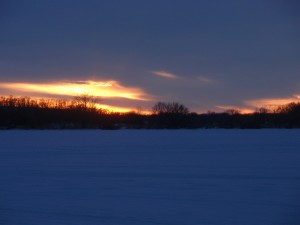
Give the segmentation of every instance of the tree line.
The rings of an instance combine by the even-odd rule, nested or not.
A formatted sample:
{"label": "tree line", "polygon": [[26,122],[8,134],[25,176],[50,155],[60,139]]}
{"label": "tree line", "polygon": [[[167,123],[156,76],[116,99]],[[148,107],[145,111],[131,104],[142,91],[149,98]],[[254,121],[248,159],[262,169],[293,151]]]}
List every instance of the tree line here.
{"label": "tree line", "polygon": [[71,100],[55,99],[33,99],[29,97],[16,97],[12,96],[6,97],[0,97],[0,129],[124,129],[174,129],[221,128],[300,128],[300,103],[292,103],[276,107],[271,110],[265,108],[261,108],[250,114],[242,114],[236,109],[227,110],[221,113],[210,112],[201,114],[190,112],[188,108],[182,104],[175,102],[159,102],[154,105],[152,109],[152,114],[148,115],[144,115],[136,112],[123,113],[111,112],[95,107],[100,100],[85,93],[84,95],[76,96]]}

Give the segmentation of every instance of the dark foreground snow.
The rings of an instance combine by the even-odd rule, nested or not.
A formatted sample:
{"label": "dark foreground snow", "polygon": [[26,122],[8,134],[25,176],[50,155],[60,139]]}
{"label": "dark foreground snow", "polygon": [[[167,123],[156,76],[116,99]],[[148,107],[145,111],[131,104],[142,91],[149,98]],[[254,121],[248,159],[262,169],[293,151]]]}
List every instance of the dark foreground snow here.
{"label": "dark foreground snow", "polygon": [[7,225],[251,225],[300,225],[300,130],[219,130],[139,131],[123,130],[125,131],[0,131],[0,224]]}

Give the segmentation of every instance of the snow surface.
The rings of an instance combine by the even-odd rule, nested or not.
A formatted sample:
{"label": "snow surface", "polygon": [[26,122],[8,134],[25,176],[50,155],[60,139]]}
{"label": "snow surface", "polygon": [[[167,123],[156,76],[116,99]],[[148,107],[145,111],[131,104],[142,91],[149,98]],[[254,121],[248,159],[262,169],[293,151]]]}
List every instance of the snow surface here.
{"label": "snow surface", "polygon": [[0,131],[0,224],[7,225],[213,225],[295,225],[300,223],[300,130],[275,130],[132,130],[110,131],[89,130],[79,131]]}

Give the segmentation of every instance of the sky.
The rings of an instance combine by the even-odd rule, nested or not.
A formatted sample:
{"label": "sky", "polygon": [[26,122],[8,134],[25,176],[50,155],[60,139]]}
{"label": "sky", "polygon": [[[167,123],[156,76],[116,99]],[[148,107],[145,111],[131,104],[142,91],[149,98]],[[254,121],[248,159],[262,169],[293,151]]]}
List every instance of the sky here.
{"label": "sky", "polygon": [[194,112],[219,111],[235,108],[245,112],[261,107],[271,106],[300,100],[300,2],[295,0],[134,0],[0,0],[0,95],[6,95],[55,98],[71,98],[75,95],[86,93],[100,97],[102,104],[116,110],[149,110],[158,101],[182,103]]}

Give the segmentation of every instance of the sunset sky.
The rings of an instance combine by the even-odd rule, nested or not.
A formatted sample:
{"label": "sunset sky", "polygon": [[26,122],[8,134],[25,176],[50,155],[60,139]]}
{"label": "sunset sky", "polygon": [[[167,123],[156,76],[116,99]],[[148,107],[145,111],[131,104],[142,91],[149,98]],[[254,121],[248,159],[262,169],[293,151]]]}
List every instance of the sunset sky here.
{"label": "sunset sky", "polygon": [[117,108],[149,110],[158,101],[176,101],[184,104],[192,111],[200,112],[213,111],[221,111],[231,108],[237,108],[245,111],[268,105],[285,104],[292,101],[300,101],[300,5],[299,0],[125,0],[5,0],[0,0],[0,95],[25,95],[33,97],[67,98],[82,93],[88,93],[101,97],[101,104]]}

